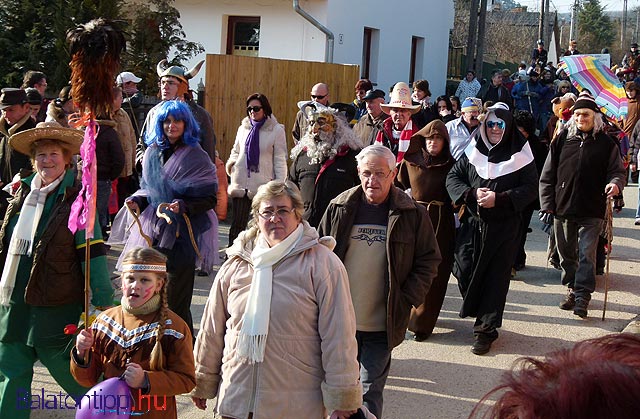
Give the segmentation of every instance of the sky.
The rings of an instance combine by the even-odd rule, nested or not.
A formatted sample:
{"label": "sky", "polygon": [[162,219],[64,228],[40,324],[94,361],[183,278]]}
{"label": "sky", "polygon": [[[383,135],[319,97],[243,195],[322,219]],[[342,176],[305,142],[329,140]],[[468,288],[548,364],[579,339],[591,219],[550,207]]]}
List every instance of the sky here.
{"label": "sky", "polygon": [[[551,10],[557,9],[561,13],[570,13],[572,4],[574,3],[574,0],[550,0],[550,6]],[[623,0],[600,0],[600,4],[604,6],[607,11],[621,11],[623,7]],[[538,11],[540,6],[540,0],[515,0],[523,6],[528,6],[528,11]],[[627,0],[627,10],[629,11],[640,5],[640,0]]]}

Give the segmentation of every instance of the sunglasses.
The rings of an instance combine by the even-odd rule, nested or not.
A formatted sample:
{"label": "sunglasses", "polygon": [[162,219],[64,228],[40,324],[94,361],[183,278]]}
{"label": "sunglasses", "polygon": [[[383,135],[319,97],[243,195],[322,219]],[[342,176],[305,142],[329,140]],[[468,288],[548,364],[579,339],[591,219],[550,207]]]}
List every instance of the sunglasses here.
{"label": "sunglasses", "polygon": [[488,121],[487,120],[486,125],[489,129],[496,127],[499,129],[504,130],[506,126],[506,123],[503,121]]}
{"label": "sunglasses", "polygon": [[320,100],[324,99],[327,95],[311,95],[312,99],[320,99]]}
{"label": "sunglasses", "polygon": [[261,106],[248,106],[247,109],[248,114],[250,112],[258,113],[259,111],[263,109],[263,107]]}

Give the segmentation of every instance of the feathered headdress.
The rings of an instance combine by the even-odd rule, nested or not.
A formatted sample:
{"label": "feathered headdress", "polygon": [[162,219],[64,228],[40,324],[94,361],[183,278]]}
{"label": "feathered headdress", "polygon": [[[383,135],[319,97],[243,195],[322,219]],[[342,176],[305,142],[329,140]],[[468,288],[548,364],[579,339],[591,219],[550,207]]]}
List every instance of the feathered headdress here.
{"label": "feathered headdress", "polygon": [[68,30],[67,37],[71,58],[70,66],[72,91],[71,95],[83,113],[88,111],[92,116],[106,116],[112,105],[114,78],[119,69],[121,52],[125,49],[125,40],[123,32],[117,28],[114,22],[100,18]]}

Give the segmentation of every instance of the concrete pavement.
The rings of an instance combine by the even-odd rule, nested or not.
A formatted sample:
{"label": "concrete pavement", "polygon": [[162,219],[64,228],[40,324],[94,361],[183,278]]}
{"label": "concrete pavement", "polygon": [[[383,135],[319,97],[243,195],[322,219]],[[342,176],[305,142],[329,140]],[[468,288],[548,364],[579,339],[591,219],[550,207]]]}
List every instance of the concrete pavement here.
{"label": "concrete pavement", "polygon": [[[536,216],[532,222],[533,232],[527,240],[527,265],[511,283],[500,337],[486,356],[476,356],[471,353],[473,319],[462,319],[457,316],[461,300],[455,279],[451,278],[443,308],[434,334],[425,342],[414,342],[408,332],[406,342],[394,350],[390,374],[385,391],[384,417],[392,419],[423,419],[428,418],[451,419],[466,418],[477,401],[489,390],[497,384],[504,371],[510,368],[516,359],[523,356],[539,357],[550,351],[568,347],[577,341],[622,331],[628,325],[628,331],[640,333],[640,323],[632,321],[640,314],[640,254],[640,226],[634,226],[635,211],[638,200],[638,185],[631,183],[624,192],[627,208],[615,216],[613,250],[610,264],[609,287],[606,320],[601,320],[602,315],[605,277],[599,275],[597,287],[589,308],[589,317],[583,320],[569,312],[558,309],[558,304],[566,290],[560,284],[560,272],[546,266],[547,237],[539,228]],[[196,277],[192,310],[195,321],[200,319],[213,277]],[[213,417],[213,400],[205,412],[196,409],[187,397],[179,396],[179,418],[197,419]],[[42,366],[37,365],[32,388],[57,393],[60,389]],[[74,417],[73,411],[33,411],[32,418],[63,419]],[[227,225],[221,224],[221,243],[226,243]],[[117,249],[112,249],[110,263],[114,263]]]}

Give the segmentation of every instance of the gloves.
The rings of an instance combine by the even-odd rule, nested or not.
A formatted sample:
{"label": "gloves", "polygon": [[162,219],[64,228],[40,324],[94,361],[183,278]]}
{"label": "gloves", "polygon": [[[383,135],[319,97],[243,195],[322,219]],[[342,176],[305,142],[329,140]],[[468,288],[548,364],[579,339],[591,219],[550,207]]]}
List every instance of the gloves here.
{"label": "gloves", "polygon": [[539,218],[542,223],[541,229],[546,233],[549,234],[553,226],[554,218],[553,214],[548,212],[542,211],[543,210],[539,211]]}

